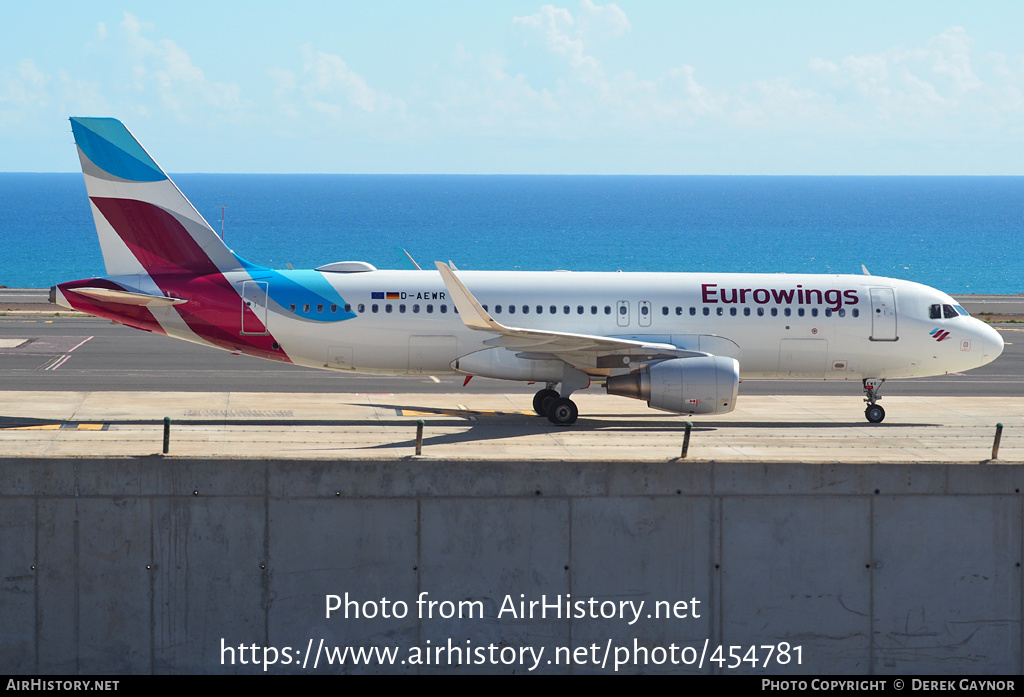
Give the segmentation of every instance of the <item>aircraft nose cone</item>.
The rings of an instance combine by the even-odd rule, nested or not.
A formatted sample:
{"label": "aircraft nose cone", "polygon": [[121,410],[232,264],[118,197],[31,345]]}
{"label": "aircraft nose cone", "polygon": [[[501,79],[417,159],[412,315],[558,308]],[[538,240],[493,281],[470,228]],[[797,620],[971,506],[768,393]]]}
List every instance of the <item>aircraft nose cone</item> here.
{"label": "aircraft nose cone", "polygon": [[997,330],[990,326],[984,324],[982,337],[983,341],[983,355],[989,362],[998,357],[1004,351],[1004,342],[1002,337]]}

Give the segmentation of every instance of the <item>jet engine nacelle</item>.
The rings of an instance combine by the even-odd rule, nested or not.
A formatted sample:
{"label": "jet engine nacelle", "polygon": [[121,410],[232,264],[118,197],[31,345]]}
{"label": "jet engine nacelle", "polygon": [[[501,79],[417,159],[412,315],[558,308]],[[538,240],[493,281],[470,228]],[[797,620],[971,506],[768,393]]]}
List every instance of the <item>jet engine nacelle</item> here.
{"label": "jet engine nacelle", "polygon": [[731,412],[734,408],[739,384],[739,363],[735,359],[722,356],[707,356],[664,360],[628,374],[607,378],[606,389],[608,393],[647,401],[650,407],[678,413],[695,414],[721,414]]}

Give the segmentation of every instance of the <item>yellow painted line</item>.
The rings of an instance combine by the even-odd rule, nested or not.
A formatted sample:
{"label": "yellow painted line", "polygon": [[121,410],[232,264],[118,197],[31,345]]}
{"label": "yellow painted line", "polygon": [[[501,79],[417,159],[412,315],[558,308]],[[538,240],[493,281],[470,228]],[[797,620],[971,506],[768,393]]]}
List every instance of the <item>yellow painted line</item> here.
{"label": "yellow painted line", "polygon": [[502,411],[494,410],[469,410],[465,408],[458,409],[435,409],[427,410],[405,409],[395,409],[399,416],[426,416],[435,415],[458,416],[500,415],[525,415],[528,413],[517,410]]}
{"label": "yellow painted line", "polygon": [[96,431],[107,430],[109,424],[101,423],[81,423],[74,425],[68,425],[61,423],[52,423],[48,424],[42,424],[26,426],[0,426],[0,430],[82,430]]}

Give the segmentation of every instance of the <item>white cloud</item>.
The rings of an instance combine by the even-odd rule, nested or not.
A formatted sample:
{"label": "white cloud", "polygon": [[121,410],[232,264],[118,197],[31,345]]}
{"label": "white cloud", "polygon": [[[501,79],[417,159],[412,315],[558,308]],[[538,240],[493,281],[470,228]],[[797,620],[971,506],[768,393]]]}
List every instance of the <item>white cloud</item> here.
{"label": "white cloud", "polygon": [[279,133],[288,137],[309,129],[332,132],[342,125],[346,128],[358,128],[364,133],[375,133],[375,137],[386,139],[392,137],[387,127],[405,119],[406,105],[404,101],[372,87],[364,77],[352,69],[340,56],[316,50],[307,44],[300,47],[301,70],[297,71],[276,67],[266,71],[271,82],[275,108],[284,119],[274,122]]}
{"label": "white cloud", "polygon": [[347,104],[367,112],[385,111],[397,105],[395,100],[370,88],[363,77],[349,68],[339,56],[313,50],[308,44],[301,47],[304,79],[301,89],[311,105],[337,115],[343,111]]}
{"label": "white cloud", "polygon": [[186,121],[201,115],[208,119],[211,110],[222,113],[236,111],[242,108],[241,89],[236,83],[210,81],[201,69],[193,63],[188,53],[173,40],[165,39],[154,41],[144,36],[144,32],[153,31],[153,24],[143,22],[127,11],[120,26],[129,54],[134,62],[130,69],[132,80],[130,88],[145,94],[151,90],[158,95],[162,107],[169,110],[180,120]]}
{"label": "white cloud", "polygon": [[[614,3],[599,6],[588,0],[583,0],[575,15],[567,9],[545,4],[538,13],[513,19],[513,24],[529,34],[541,37],[548,53],[559,58],[569,70],[568,77],[558,82],[548,94],[561,112],[571,115],[560,137],[606,137],[617,133],[631,139],[646,136],[638,129],[659,126],[661,135],[686,135],[680,128],[691,125],[701,116],[721,114],[729,97],[714,92],[697,81],[695,67],[688,65],[679,65],[658,76],[638,76],[630,69],[610,71],[597,56],[603,41],[613,40],[633,30],[626,13]],[[528,77],[519,76],[520,80],[529,85]]]}
{"label": "white cloud", "polygon": [[39,129],[43,123],[59,122],[70,114],[84,114],[104,113],[106,106],[96,83],[75,79],[62,70],[53,75],[46,73],[32,59],[23,59],[14,66],[0,68],[0,127],[15,124],[22,128]]}
{"label": "white cloud", "polygon": [[51,78],[43,72],[32,59],[21,59],[17,65],[0,70],[0,106],[5,108],[31,110],[46,106],[50,100],[47,86]]}

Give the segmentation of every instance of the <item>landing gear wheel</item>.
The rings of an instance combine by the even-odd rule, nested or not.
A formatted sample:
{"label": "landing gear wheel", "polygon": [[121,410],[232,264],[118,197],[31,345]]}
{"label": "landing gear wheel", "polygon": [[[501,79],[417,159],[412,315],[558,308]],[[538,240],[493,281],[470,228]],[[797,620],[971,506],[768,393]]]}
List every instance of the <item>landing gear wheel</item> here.
{"label": "landing gear wheel", "polygon": [[885,416],[885,410],[879,405],[876,404],[870,405],[865,409],[865,415],[868,421],[872,423],[881,423]]}
{"label": "landing gear wheel", "polygon": [[536,393],[533,399],[533,407],[535,412],[540,416],[546,416],[548,411],[547,408],[553,400],[559,398],[559,394],[556,390],[550,389],[542,389]]}
{"label": "landing gear wheel", "polygon": [[547,416],[550,422],[556,425],[563,426],[574,424],[578,417],[578,409],[574,402],[567,398],[558,398],[551,401],[547,412]]}

